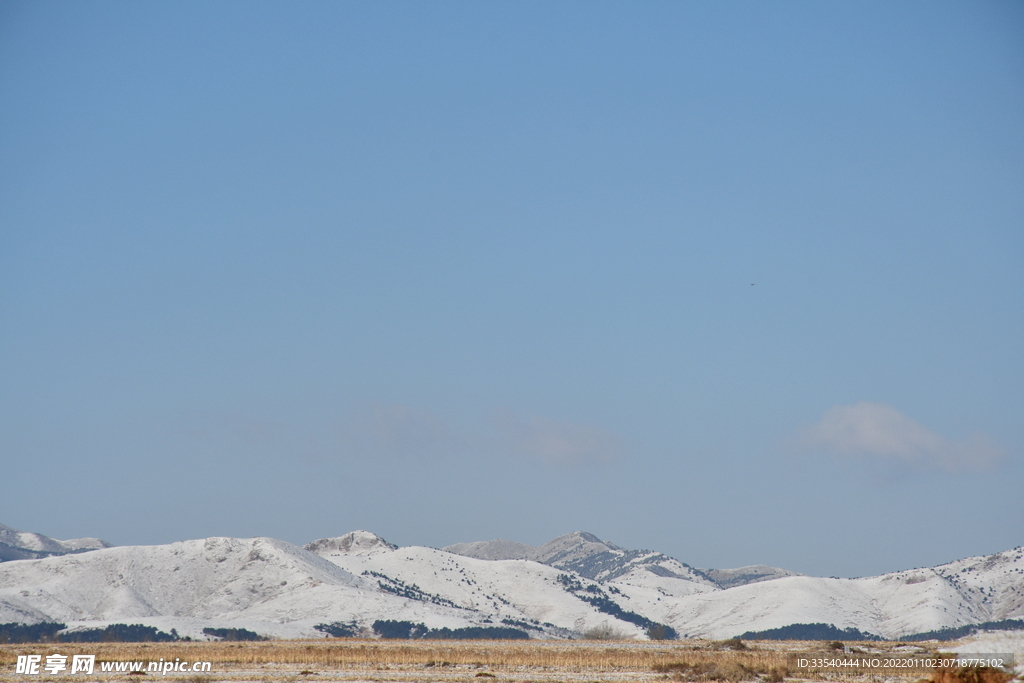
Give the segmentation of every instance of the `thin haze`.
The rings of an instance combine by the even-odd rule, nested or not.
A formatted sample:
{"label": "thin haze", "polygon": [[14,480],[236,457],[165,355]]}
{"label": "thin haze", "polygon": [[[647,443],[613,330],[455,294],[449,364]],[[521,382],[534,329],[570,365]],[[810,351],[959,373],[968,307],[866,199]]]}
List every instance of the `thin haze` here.
{"label": "thin haze", "polygon": [[400,544],[438,545],[502,537],[535,544],[579,528],[628,548],[652,548],[703,568],[765,563],[817,575],[864,576],[1024,545],[1024,323],[1024,5],[1012,2],[801,3],[363,2],[66,3],[5,1],[0,9],[0,523],[61,538],[99,536],[117,544],[147,544],[213,536],[271,536],[298,543],[362,528]]}

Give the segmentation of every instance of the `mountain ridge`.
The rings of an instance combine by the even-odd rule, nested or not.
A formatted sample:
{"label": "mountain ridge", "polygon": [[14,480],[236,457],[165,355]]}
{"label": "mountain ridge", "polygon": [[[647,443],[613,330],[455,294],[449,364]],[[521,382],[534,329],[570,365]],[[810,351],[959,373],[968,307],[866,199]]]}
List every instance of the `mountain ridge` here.
{"label": "mountain ridge", "polygon": [[44,557],[77,553],[103,548],[112,547],[110,543],[97,538],[84,538],[62,541],[34,532],[25,532],[0,524],[0,562],[27,559],[39,559]]}
{"label": "mountain ridge", "polygon": [[457,554],[480,559],[526,559],[568,570],[597,581],[609,581],[643,570],[659,576],[683,579],[724,588],[800,574],[784,569],[760,565],[724,570],[701,570],[659,552],[647,550],[628,550],[600,539],[592,533],[575,530],[536,547],[504,539],[485,542],[458,543],[442,549]]}
{"label": "mountain ridge", "polygon": [[[482,559],[422,546],[399,547],[370,532],[356,531],[299,546],[269,538],[238,539],[215,537],[155,546],[124,546],[0,563],[0,622],[60,621],[74,628],[138,622],[200,638],[204,627],[241,628],[280,638],[323,637],[316,625],[351,622],[367,633],[376,619],[422,623],[431,629],[500,626],[519,628],[534,638],[576,638],[593,629],[610,628],[624,637],[644,638],[650,625],[668,625],[682,636],[721,639],[798,624],[827,624],[892,638],[976,624],[1024,617],[1024,547],[936,566],[856,579],[785,576],[722,588],[701,572],[653,551],[628,551],[584,532],[572,532],[530,552],[540,559]],[[733,571],[765,572],[756,566]]]}

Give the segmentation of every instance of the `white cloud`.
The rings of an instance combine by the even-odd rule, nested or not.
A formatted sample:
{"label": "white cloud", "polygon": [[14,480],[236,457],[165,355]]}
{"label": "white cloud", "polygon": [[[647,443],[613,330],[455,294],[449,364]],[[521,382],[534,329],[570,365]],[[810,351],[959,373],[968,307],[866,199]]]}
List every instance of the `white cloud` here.
{"label": "white cloud", "polygon": [[507,410],[497,413],[492,422],[498,433],[500,450],[512,456],[533,458],[551,463],[569,466],[609,462],[623,453],[622,440],[614,433],[602,428],[574,422],[558,421],[536,415],[528,415],[524,419]]}
{"label": "white cloud", "polygon": [[798,438],[798,445],[804,450],[823,451],[842,456],[872,457],[897,463],[954,472],[987,468],[997,463],[1004,454],[1001,448],[981,434],[975,434],[963,441],[951,440],[930,430],[888,405],[863,401],[851,406],[834,406],[826,411],[821,421],[803,431]]}

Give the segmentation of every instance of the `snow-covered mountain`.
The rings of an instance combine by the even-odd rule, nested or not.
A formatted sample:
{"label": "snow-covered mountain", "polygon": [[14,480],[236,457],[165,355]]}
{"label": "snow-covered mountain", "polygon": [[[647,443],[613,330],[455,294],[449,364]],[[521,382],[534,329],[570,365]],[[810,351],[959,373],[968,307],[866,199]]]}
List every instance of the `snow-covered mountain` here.
{"label": "snow-covered mountain", "polygon": [[463,626],[468,620],[458,608],[421,603],[378,589],[374,579],[356,575],[307,550],[282,541],[265,538],[246,539],[214,538],[154,546],[116,547],[87,553],[0,564],[0,622],[60,621],[73,625],[98,625],[121,622],[144,623],[198,638],[203,627],[241,627],[280,637],[321,636],[312,626],[325,622],[369,619],[405,619],[428,622],[433,626]]}
{"label": "snow-covered mountain", "polygon": [[698,594],[681,601],[671,623],[680,625],[682,633],[722,637],[726,633],[760,631],[796,623],[830,623],[840,628],[850,627],[890,638],[991,621],[1024,617],[1024,546],[984,557],[967,558],[933,568],[909,570],[860,579],[832,579],[802,576],[786,577],[771,581],[740,586],[712,594]]}
{"label": "snow-covered mountain", "polygon": [[10,527],[0,524],[0,562],[25,559],[36,559],[49,556],[83,552],[112,546],[107,542],[96,538],[86,538],[61,541],[37,533],[19,531]]}
{"label": "snow-covered mountain", "polygon": [[536,547],[502,539],[488,542],[462,543],[444,547],[445,551],[469,557],[488,560],[523,559],[541,563],[578,574],[583,577],[597,581],[638,580],[646,576],[680,579],[694,584],[692,591],[718,587],[708,576],[692,567],[660,553],[644,550],[628,550],[604,541],[587,532],[577,531],[556,538],[541,546]]}
{"label": "snow-covered mountain", "polygon": [[539,547],[502,539],[486,542],[460,543],[445,547],[446,551],[470,557],[489,560],[510,559],[527,559],[578,573],[582,576],[599,581],[608,581],[628,577],[638,580],[648,574],[660,577],[683,579],[703,587],[724,588],[799,574],[787,570],[761,565],[732,569],[699,570],[661,553],[645,550],[628,550],[604,541],[587,532],[578,531],[561,536]]}
{"label": "snow-covered mountain", "polygon": [[[527,631],[532,637],[571,637],[605,625],[628,637],[644,637],[646,627],[657,623],[673,627],[679,634],[720,639],[797,623],[829,623],[891,638],[974,623],[1024,617],[1024,548],[920,569],[861,579],[830,579],[791,575],[723,588],[704,573],[658,553],[625,550],[584,533],[569,534],[537,548],[494,542],[439,550],[422,547],[397,547],[369,532],[359,531],[298,546],[271,539],[210,538],[158,546],[121,547],[0,564],[0,622],[62,621],[72,626],[141,623],[197,637],[204,627],[237,627],[276,637],[323,637],[316,625],[340,622],[368,632],[375,620],[399,620],[423,623],[431,629],[502,625]],[[753,567],[733,572],[770,575],[770,568]]]}
{"label": "snow-covered mountain", "polygon": [[700,570],[721,588],[731,588],[736,586],[772,580],[789,576],[801,576],[799,573],[780,568],[763,565],[753,565],[732,569],[709,569]]}
{"label": "snow-covered mountain", "polygon": [[[313,542],[304,548],[268,538],[245,539],[215,538],[155,546],[116,547],[88,553],[0,564],[0,623],[58,621],[74,626],[97,626],[113,623],[141,623],[199,638],[204,627],[238,627],[277,637],[323,637],[314,626],[333,622],[354,623],[366,630],[378,619],[412,621],[433,628],[501,625],[519,628],[539,637],[568,637],[617,620],[573,593],[588,588],[587,597],[606,595],[596,581],[567,588],[561,570],[530,561],[490,562],[421,547],[398,548],[370,533],[361,531]],[[618,630],[639,637],[644,629],[624,621]]]}

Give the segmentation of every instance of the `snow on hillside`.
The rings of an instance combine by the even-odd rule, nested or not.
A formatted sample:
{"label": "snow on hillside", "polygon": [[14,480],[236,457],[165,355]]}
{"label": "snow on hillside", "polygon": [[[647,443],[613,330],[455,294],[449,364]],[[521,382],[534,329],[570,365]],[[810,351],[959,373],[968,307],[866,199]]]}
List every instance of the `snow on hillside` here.
{"label": "snow on hillside", "polygon": [[367,618],[404,619],[429,622],[431,626],[462,627],[470,621],[456,609],[420,603],[377,590],[373,582],[355,575],[297,546],[269,538],[242,539],[214,538],[163,545],[110,548],[82,554],[0,564],[0,622],[62,621],[71,624],[129,622],[176,627],[182,635],[201,627],[226,623],[263,633],[291,637],[321,635],[312,629],[316,623]]}
{"label": "snow on hillside", "polygon": [[36,559],[52,555],[60,555],[110,547],[108,542],[95,538],[86,538],[61,541],[33,532],[23,532],[0,524],[0,562],[25,559]]}
{"label": "snow on hillside", "polygon": [[727,588],[792,576],[801,576],[801,574],[784,569],[763,565],[752,565],[733,569],[706,569],[701,571],[712,580],[721,588]]}
{"label": "snow on hillside", "polygon": [[524,543],[502,539],[497,539],[492,541],[485,541],[453,544],[442,549],[448,552],[478,559],[491,560],[528,559],[529,554],[533,551],[534,547]]}
{"label": "snow on hillside", "polygon": [[996,621],[1024,615],[1024,546],[988,556],[967,558],[936,567],[934,571],[954,585],[964,597],[977,605],[977,611],[985,616],[984,621]]}
{"label": "snow on hillside", "polygon": [[[451,602],[465,608],[492,612],[497,620],[525,617],[580,631],[608,620],[608,614],[594,611],[551,579],[575,566],[580,578],[615,575],[614,581],[588,582],[623,610],[644,616],[652,622],[669,624],[682,634],[720,639],[797,623],[828,623],[892,638],[972,623],[1024,616],[1019,599],[1024,593],[1024,551],[1019,549],[984,558],[969,558],[928,570],[912,570],[863,579],[828,579],[795,575],[741,585],[723,591],[690,567],[658,553],[626,551],[579,531],[529,551],[530,560],[485,560],[423,548],[382,549],[372,554],[357,556],[340,552],[321,554],[356,574],[375,571],[388,577],[380,581],[392,588],[414,584],[432,599]],[[630,633],[642,630],[618,618],[611,625]],[[494,549],[478,546],[470,549],[489,556]],[[538,561],[553,565],[554,573],[537,566]],[[508,567],[517,567],[515,576],[508,575]]]}
{"label": "snow on hillside", "polygon": [[715,587],[715,583],[698,570],[660,553],[644,550],[628,550],[604,541],[589,533],[578,531],[558,537],[539,547],[501,539],[489,542],[461,543],[443,548],[448,552],[484,560],[517,559],[531,560],[576,573],[591,580],[610,581],[629,575],[635,583],[649,574],[656,577],[672,578],[696,584],[690,587],[676,586],[672,594],[686,594]]}
{"label": "snow on hillside", "polygon": [[[800,576],[796,572],[764,565],[756,565],[732,569],[696,569],[664,554],[651,551],[628,550],[604,541],[589,533],[579,531],[561,536],[539,547],[504,539],[485,542],[458,543],[444,548],[447,552],[486,560],[527,559],[575,572],[588,578],[604,581],[628,579],[629,583],[640,584],[666,591],[672,595],[684,595],[716,588],[725,588],[791,576]],[[657,581],[654,577],[683,580],[694,585],[685,585],[672,581]]]}
{"label": "snow on hillside", "polygon": [[[350,621],[367,630],[377,619],[419,622],[431,627],[509,626],[526,630],[534,637],[573,637],[595,627],[609,626],[625,635],[642,638],[649,623],[666,623],[684,635],[722,639],[797,623],[825,623],[891,638],[974,623],[1024,617],[1024,548],[952,562],[935,568],[910,570],[860,580],[789,576],[722,589],[701,572],[657,552],[624,550],[578,531],[529,551],[531,559],[482,559],[424,547],[397,547],[369,532],[359,531],[298,547],[275,539],[209,538],[165,545],[111,548],[0,564],[0,622],[62,621],[72,626],[141,623],[195,637],[206,627],[237,627],[277,637],[322,637],[315,624]],[[492,557],[502,548],[476,547],[472,551]]]}
{"label": "snow on hillside", "polygon": [[[486,615],[494,624],[548,631],[544,624],[565,630],[581,632],[616,620],[573,595],[557,579],[564,571],[535,562],[523,560],[484,560],[457,555],[446,551],[420,547],[394,548],[379,542],[373,552],[347,552],[336,548],[347,544],[342,539],[324,539],[305,546],[350,572],[375,581],[381,590],[412,597],[430,604],[449,605]],[[623,622],[616,624],[616,628],[638,636],[641,632],[636,626]]]}
{"label": "snow on hillside", "polygon": [[399,547],[390,543],[370,532],[360,530],[358,531],[350,532],[340,537],[323,539],[307,544],[304,548],[309,551],[324,556],[328,554],[362,555],[374,554],[379,551],[395,550]]}
{"label": "snow on hillside", "polygon": [[840,628],[852,627],[889,638],[982,622],[1024,617],[1021,599],[1024,594],[1024,547],[990,556],[969,558],[931,569],[908,570],[875,577],[856,579],[832,579],[798,576],[745,585],[714,593],[689,596],[680,600],[679,610],[669,622],[682,633],[715,638],[733,637],[747,631],[760,631],[796,623],[830,623]]}

